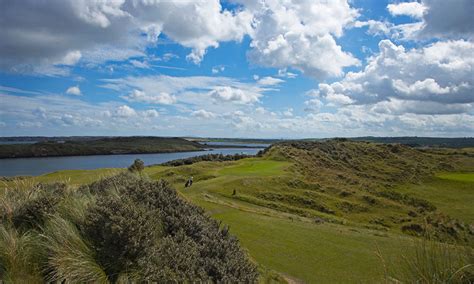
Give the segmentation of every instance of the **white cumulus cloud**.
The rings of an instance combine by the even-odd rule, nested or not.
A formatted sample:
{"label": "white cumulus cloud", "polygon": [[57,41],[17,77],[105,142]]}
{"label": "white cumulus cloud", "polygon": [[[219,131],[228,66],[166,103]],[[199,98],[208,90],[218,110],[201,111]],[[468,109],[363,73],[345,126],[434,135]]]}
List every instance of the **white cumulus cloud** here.
{"label": "white cumulus cloud", "polygon": [[402,3],[390,4],[387,7],[387,8],[391,15],[396,16],[404,15],[409,16],[415,18],[422,18],[427,8],[427,7],[422,4],[423,3],[415,2],[400,2]]}
{"label": "white cumulus cloud", "polygon": [[136,111],[132,108],[126,105],[118,106],[115,112],[116,116],[123,118],[127,118],[129,117],[136,116],[137,115]]}
{"label": "white cumulus cloud", "polygon": [[[320,83],[318,89],[314,91],[315,96],[325,99],[329,102],[341,104],[375,104],[383,102],[392,104],[391,108],[404,109],[410,112],[426,113],[429,107],[431,114],[437,113],[468,112],[474,102],[474,78],[471,73],[474,68],[474,43],[462,40],[455,41],[437,42],[421,48],[407,49],[400,45],[396,45],[389,40],[382,40],[379,44],[380,53],[371,57],[366,67],[361,72],[350,72],[340,81],[330,84]],[[387,105],[378,109],[387,109]],[[409,107],[410,103],[414,107]]]}
{"label": "white cumulus cloud", "polygon": [[67,94],[79,96],[82,95],[81,91],[79,87],[80,86],[72,86],[70,87],[66,90],[66,92]]}
{"label": "white cumulus cloud", "polygon": [[217,115],[213,113],[205,110],[204,109],[200,109],[192,112],[191,113],[192,116],[197,117],[203,119],[209,119],[217,117],[215,116]]}
{"label": "white cumulus cloud", "polygon": [[158,104],[169,105],[174,103],[177,101],[175,96],[168,94],[170,93],[163,92],[148,94],[143,91],[136,89],[134,89],[128,96],[124,96],[123,98],[129,101],[137,102],[141,102],[153,104]]}
{"label": "white cumulus cloud", "polygon": [[219,101],[229,101],[244,104],[249,104],[258,102],[261,95],[259,93],[255,93],[247,90],[247,91],[240,89],[227,86],[219,87],[209,92],[209,96]]}

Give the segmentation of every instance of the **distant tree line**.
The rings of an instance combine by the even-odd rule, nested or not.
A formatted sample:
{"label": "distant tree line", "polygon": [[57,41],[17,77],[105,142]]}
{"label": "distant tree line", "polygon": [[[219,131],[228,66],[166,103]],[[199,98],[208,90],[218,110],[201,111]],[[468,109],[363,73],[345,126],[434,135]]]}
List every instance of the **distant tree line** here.
{"label": "distant tree line", "polygon": [[205,154],[207,155],[202,155],[183,159],[179,159],[166,162],[161,164],[161,165],[166,166],[173,166],[173,167],[185,165],[190,165],[198,162],[207,161],[215,161],[219,162],[230,161],[234,161],[239,160],[245,158],[254,157],[253,155],[241,154],[226,155],[220,154]]}

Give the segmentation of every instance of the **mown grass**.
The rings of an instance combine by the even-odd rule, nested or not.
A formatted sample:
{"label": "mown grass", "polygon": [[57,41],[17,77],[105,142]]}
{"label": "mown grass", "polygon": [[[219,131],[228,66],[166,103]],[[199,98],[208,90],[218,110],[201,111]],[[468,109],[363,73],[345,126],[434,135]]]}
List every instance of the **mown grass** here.
{"label": "mown grass", "polygon": [[288,163],[290,162],[282,161],[264,160],[256,158],[250,158],[252,159],[247,159],[243,162],[238,162],[230,166],[226,167],[216,172],[221,175],[242,176],[277,176],[283,173],[282,170],[292,164]]}
{"label": "mown grass", "polygon": [[382,279],[383,271],[374,252],[377,244],[381,247],[385,254],[395,256],[398,248],[395,243],[408,241],[407,239],[396,236],[381,234],[375,231],[360,229],[353,229],[340,225],[323,224],[319,225],[310,222],[276,216],[268,216],[252,212],[248,212],[217,204],[200,202],[202,206],[211,212],[213,217],[218,219],[229,225],[232,233],[236,235],[253,258],[260,264],[271,269],[309,283],[377,283]]}
{"label": "mown grass", "polygon": [[439,178],[444,179],[458,181],[473,183],[474,183],[474,173],[443,173],[445,174],[441,174],[437,175]]}
{"label": "mown grass", "polygon": [[407,193],[413,196],[425,199],[432,203],[442,212],[468,223],[474,223],[474,181],[471,180],[474,175],[474,173],[444,173],[427,179],[421,183],[415,184],[405,184],[397,187],[396,191]]}

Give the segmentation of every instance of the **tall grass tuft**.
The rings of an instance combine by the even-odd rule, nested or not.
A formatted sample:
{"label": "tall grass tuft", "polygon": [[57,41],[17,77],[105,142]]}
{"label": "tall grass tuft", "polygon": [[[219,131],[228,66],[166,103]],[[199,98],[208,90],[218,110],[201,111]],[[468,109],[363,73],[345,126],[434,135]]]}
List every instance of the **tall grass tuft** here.
{"label": "tall grass tuft", "polygon": [[48,280],[54,282],[71,282],[75,283],[80,282],[108,283],[107,275],[102,268],[97,263],[94,258],[95,254],[88,244],[84,241],[75,225],[68,221],[58,216],[52,216],[46,223],[44,236],[50,254],[48,258]]}
{"label": "tall grass tuft", "polygon": [[41,263],[42,251],[41,239],[38,235],[31,231],[23,233],[18,232],[15,228],[2,224],[4,225],[0,225],[0,282],[4,281],[8,283],[43,283],[41,272],[39,265]]}
{"label": "tall grass tuft", "polygon": [[376,253],[381,259],[384,266],[386,282],[391,283],[420,283],[424,284],[459,283],[474,283],[474,253],[473,248],[437,242],[432,240],[423,239],[421,240],[414,240],[413,245],[406,248],[402,254],[394,261],[387,263],[379,251]]}
{"label": "tall grass tuft", "polygon": [[88,192],[80,192],[77,191],[68,193],[66,197],[57,205],[57,212],[59,215],[75,224],[79,224],[83,222],[87,213],[89,209],[96,201],[96,197]]}

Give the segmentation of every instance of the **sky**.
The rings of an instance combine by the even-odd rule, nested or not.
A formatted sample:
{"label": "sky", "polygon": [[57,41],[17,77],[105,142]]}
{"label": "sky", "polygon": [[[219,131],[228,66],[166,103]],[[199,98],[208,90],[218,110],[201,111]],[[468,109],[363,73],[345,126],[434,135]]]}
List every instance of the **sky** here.
{"label": "sky", "polygon": [[128,135],[275,138],[311,138],[367,136],[425,136],[458,137],[474,136],[474,8],[474,0],[458,0],[387,1],[379,0],[230,0],[180,1],[139,0],[0,0],[0,136],[35,136]]}

